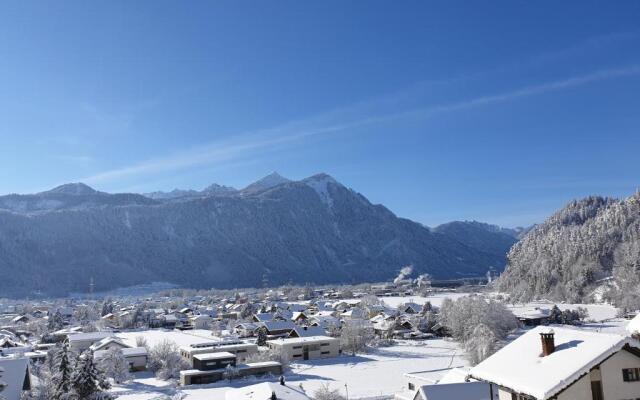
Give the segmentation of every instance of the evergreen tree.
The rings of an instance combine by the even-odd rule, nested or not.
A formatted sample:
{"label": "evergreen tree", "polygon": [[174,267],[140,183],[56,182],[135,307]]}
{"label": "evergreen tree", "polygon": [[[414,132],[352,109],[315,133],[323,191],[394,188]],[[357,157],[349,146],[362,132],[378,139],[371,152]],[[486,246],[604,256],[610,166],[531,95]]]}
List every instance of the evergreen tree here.
{"label": "evergreen tree", "polygon": [[265,327],[260,327],[257,331],[257,340],[256,344],[259,346],[264,346],[266,345],[267,337],[267,331]]}
{"label": "evergreen tree", "polygon": [[[95,366],[93,358],[93,353],[90,351],[86,351],[78,357],[75,370],[71,378],[71,385],[75,396],[79,399],[91,399],[96,397],[96,395],[102,395],[104,390],[110,389],[110,385],[102,373]],[[104,395],[99,398],[105,399]]]}
{"label": "evergreen tree", "polygon": [[62,329],[64,326],[64,319],[59,309],[53,314],[53,315],[49,317],[48,324],[48,329],[51,331],[56,331]]}
{"label": "evergreen tree", "polygon": [[68,397],[71,387],[72,366],[69,357],[69,351],[68,344],[66,342],[56,351],[53,362],[52,381],[54,387],[53,390],[53,400],[60,400],[65,399]]}

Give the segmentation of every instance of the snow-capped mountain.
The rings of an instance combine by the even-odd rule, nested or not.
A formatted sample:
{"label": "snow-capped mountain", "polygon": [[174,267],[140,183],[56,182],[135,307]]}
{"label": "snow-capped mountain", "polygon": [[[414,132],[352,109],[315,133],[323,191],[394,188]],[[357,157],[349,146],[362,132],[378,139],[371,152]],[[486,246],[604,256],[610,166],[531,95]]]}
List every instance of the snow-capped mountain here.
{"label": "snow-capped mountain", "polygon": [[[346,187],[325,173],[295,182],[273,174],[243,190],[222,195],[185,197],[178,201],[154,200],[141,195],[79,191],[3,196],[0,201],[0,240],[0,273],[3,278],[3,295],[23,296],[38,290],[52,295],[84,290],[93,276],[96,291],[157,281],[198,288],[221,287],[246,287],[262,285],[263,279],[274,285],[288,282],[301,283],[325,283],[379,281],[393,278],[401,266],[413,264],[415,274],[430,273],[436,278],[455,278],[484,275],[490,267],[500,268],[501,257],[472,247],[445,234],[434,232],[417,223],[398,217],[382,205],[371,204],[364,196]],[[36,204],[54,199],[60,203],[45,208]]]}

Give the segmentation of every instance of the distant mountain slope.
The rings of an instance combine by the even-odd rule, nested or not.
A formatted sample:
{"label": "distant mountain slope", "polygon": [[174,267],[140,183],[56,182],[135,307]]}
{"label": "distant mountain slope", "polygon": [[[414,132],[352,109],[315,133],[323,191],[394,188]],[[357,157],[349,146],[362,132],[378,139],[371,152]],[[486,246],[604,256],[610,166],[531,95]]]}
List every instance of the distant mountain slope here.
{"label": "distant mountain slope", "polygon": [[640,297],[640,192],[626,199],[620,200],[598,197],[590,197],[572,202],[532,230],[512,248],[508,256],[508,267],[499,280],[499,289],[510,293],[517,299],[526,300],[539,297],[550,297],[555,299],[575,301],[589,299],[591,292],[603,278],[614,276],[613,291],[608,294],[615,302],[637,301],[640,307],[640,299],[632,300],[624,293],[634,293]]}
{"label": "distant mountain slope", "polygon": [[[392,279],[401,266],[413,264],[415,274],[428,272],[436,278],[455,278],[484,275],[490,266],[499,265],[501,258],[474,248],[408,220],[397,217],[383,206],[371,204],[365,197],[342,185],[328,175],[320,174],[301,181],[282,180],[275,184],[223,196],[202,196],[173,201],[157,201],[138,195],[84,194],[57,193],[60,203],[55,208],[40,207],[38,213],[22,212],[23,206],[0,212],[0,273],[3,278],[3,295],[26,296],[38,291],[58,295],[86,290],[91,277],[95,279],[96,291],[157,281],[199,288],[260,286],[265,278],[269,284],[358,282]],[[41,197],[50,199],[51,193],[21,196],[35,202]]]}
{"label": "distant mountain slope", "polygon": [[146,197],[157,200],[168,200],[192,197],[198,197],[214,195],[223,195],[237,192],[236,188],[216,184],[212,184],[201,191],[193,190],[189,190],[175,189],[169,192],[158,191],[142,194]]}
{"label": "distant mountain slope", "polygon": [[454,221],[449,223],[443,224],[438,226],[433,229],[434,232],[443,234],[479,251],[485,252],[498,257],[501,261],[499,265],[495,265],[497,271],[501,271],[506,264],[506,256],[511,247],[517,242],[517,238],[518,232],[498,227],[499,226],[473,221]]}
{"label": "distant mountain slope", "polygon": [[4,210],[24,214],[28,214],[51,211],[114,206],[139,205],[150,205],[156,202],[142,195],[134,194],[110,194],[97,191],[84,184],[78,183],[73,183],[59,186],[51,190],[35,194],[29,194],[25,195],[13,194],[0,196],[0,211]]}

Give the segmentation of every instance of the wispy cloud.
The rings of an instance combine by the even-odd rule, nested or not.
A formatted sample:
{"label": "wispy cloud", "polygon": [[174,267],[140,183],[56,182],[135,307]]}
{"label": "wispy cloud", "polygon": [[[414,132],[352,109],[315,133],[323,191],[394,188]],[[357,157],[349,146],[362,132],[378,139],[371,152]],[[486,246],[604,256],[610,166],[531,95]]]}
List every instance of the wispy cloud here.
{"label": "wispy cloud", "polygon": [[327,113],[304,120],[287,123],[275,128],[241,134],[238,138],[210,143],[165,157],[145,161],[131,165],[106,171],[84,178],[83,181],[92,184],[110,182],[121,179],[140,177],[165,172],[181,170],[198,166],[226,163],[259,152],[271,151],[297,143],[308,137],[327,135],[358,128],[412,117],[427,118],[446,113],[460,112],[469,109],[497,104],[582,86],[610,79],[640,75],[640,64],[619,68],[602,70],[587,74],[525,87],[502,93],[477,97],[457,102],[414,109],[400,112],[382,113],[344,121],[336,121],[335,118],[340,112]]}

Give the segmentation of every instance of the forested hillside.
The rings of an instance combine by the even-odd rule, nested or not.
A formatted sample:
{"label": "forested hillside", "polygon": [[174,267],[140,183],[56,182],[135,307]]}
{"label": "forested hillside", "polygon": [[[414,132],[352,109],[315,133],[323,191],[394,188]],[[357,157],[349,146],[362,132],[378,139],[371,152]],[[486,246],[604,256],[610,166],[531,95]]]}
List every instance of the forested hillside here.
{"label": "forested hillside", "polygon": [[626,199],[621,200],[599,197],[590,197],[572,202],[532,230],[512,248],[508,255],[508,265],[498,284],[499,289],[510,293],[517,300],[529,300],[533,298],[548,297],[559,300],[578,301],[591,300],[603,291],[604,297],[625,308],[640,308],[640,192]]}

